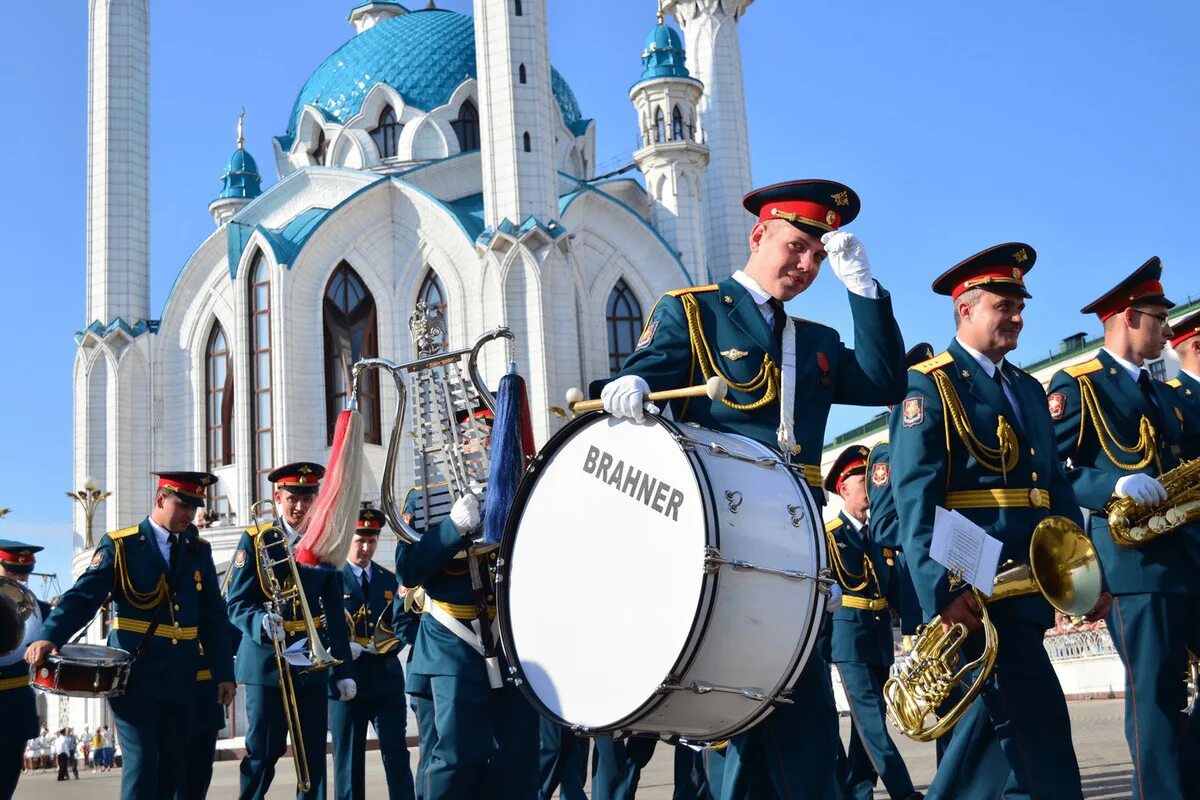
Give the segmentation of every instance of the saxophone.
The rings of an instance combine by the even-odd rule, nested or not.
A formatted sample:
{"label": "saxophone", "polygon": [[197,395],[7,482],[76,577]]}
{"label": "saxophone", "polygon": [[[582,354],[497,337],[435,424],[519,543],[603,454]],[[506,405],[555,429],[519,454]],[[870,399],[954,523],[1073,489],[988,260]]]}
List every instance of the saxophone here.
{"label": "saxophone", "polygon": [[1184,460],[1179,466],[1163,474],[1159,478],[1168,495],[1167,501],[1157,506],[1141,506],[1129,498],[1115,498],[1107,503],[1104,508],[1112,537],[1117,544],[1128,547],[1139,547],[1164,535],[1172,533],[1187,524],[1200,520],[1200,459]]}

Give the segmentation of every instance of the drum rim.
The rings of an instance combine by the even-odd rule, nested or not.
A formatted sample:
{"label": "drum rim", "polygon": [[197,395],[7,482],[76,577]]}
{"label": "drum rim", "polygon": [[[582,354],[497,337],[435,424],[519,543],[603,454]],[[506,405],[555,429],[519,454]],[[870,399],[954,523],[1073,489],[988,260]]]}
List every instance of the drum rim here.
{"label": "drum rim", "polygon": [[[70,643],[63,645],[59,652],[46,656],[46,663],[52,663],[103,667],[116,666],[122,666],[132,662],[133,656],[129,651],[119,648],[93,643],[80,642],[82,643]],[[85,660],[62,652],[67,648],[84,648],[97,651],[101,650],[106,651],[103,658],[90,658]]]}
{"label": "drum rim", "polygon": [[[509,622],[509,581],[507,577],[518,524],[533,489],[540,479],[548,455],[558,452],[575,434],[577,430],[607,414],[602,411],[593,411],[579,416],[560,429],[537,454],[522,479],[512,505],[500,546],[496,598],[501,642],[510,673],[526,700],[543,716],[560,725],[592,735],[624,731],[637,720],[645,717],[668,699],[669,693],[655,693],[627,715],[607,725],[592,728],[580,726],[562,718],[547,707],[530,687],[520,663]],[[664,680],[672,675],[685,674],[700,650],[699,645],[711,621],[720,571],[715,571],[704,575],[690,634]],[[711,492],[711,480],[703,463],[694,452],[681,448],[683,454],[705,482],[701,485],[701,495],[706,522],[718,546],[720,542],[720,515],[715,513],[714,502]],[[679,423],[648,414],[648,418],[672,433],[679,433]]]}

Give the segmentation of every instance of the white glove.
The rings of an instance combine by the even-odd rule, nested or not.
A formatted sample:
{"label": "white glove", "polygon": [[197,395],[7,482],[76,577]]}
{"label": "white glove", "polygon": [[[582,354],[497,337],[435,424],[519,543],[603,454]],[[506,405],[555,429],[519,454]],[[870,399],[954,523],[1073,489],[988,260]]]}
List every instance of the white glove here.
{"label": "white glove", "polygon": [[357,692],[356,682],[352,679],[340,679],[336,681],[335,686],[339,694],[339,701],[346,702],[353,700],[356,696]]}
{"label": "white glove", "polygon": [[479,528],[481,521],[480,503],[478,497],[472,494],[465,494],[454,503],[450,513],[450,518],[460,534],[464,536],[471,534]]}
{"label": "white glove", "polygon": [[283,623],[283,619],[279,614],[271,613],[267,613],[263,619],[262,626],[264,639],[269,642],[271,641],[284,642],[286,638],[286,634]]}
{"label": "white glove", "polygon": [[825,610],[830,614],[842,606],[842,587],[835,583],[830,585]]}
{"label": "white glove", "polygon": [[644,379],[636,375],[625,375],[605,385],[601,394],[604,410],[613,416],[619,418],[630,418],[637,422],[643,422],[645,410],[645,398],[650,392],[649,386]]}
{"label": "white glove", "polygon": [[1168,498],[1168,493],[1158,480],[1145,474],[1138,473],[1125,476],[1118,480],[1115,487],[1115,494],[1119,497],[1127,497],[1144,506],[1154,506],[1165,502]]}
{"label": "white glove", "polygon": [[843,231],[835,231],[824,234],[821,239],[826,251],[831,268],[847,289],[855,294],[872,299],[877,298],[877,287],[871,275],[871,266],[862,242],[851,233]]}
{"label": "white glove", "polygon": [[352,660],[356,660],[363,652],[365,648],[356,642],[351,641],[349,644]]}

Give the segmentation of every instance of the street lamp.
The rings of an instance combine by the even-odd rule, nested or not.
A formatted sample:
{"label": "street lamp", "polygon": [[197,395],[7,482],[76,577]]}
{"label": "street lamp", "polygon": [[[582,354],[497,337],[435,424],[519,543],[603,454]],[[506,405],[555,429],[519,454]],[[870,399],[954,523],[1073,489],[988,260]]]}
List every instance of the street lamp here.
{"label": "street lamp", "polygon": [[85,517],[85,537],[84,548],[89,549],[95,546],[93,539],[93,517],[98,505],[113,493],[101,490],[94,478],[87,476],[84,481],[83,489],[66,493],[67,497],[80,503],[83,509]]}

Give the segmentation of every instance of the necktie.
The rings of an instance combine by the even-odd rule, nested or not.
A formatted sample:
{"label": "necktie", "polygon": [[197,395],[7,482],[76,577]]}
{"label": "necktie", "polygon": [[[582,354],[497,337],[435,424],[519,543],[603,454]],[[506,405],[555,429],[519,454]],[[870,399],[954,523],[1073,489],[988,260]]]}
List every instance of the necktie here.
{"label": "necktie", "polygon": [[368,570],[364,568],[361,573],[361,588],[364,598],[369,597],[369,587]]}
{"label": "necktie", "polygon": [[1151,405],[1156,408],[1158,407],[1158,401],[1154,393],[1152,386],[1152,380],[1148,371],[1144,369],[1139,371],[1138,383],[1142,391]]}
{"label": "necktie", "polygon": [[776,340],[780,340],[786,323],[786,314],[783,307],[783,303],[776,298],[770,297],[767,302],[773,313],[773,333]]}
{"label": "necktie", "polygon": [[[1023,433],[1023,424],[1020,415],[1020,411],[1017,407],[1016,394],[1012,392],[1012,388],[1003,374],[1002,368],[997,366],[992,376],[998,387],[1007,407],[1012,410],[1012,422],[1014,426],[1019,432]],[[1009,391],[1005,392],[1008,385]],[[1012,394],[1011,399],[1009,395],[1010,391]]]}
{"label": "necktie", "polygon": [[174,532],[168,532],[169,551],[168,562],[169,567],[173,569],[175,565],[176,561],[178,534]]}

